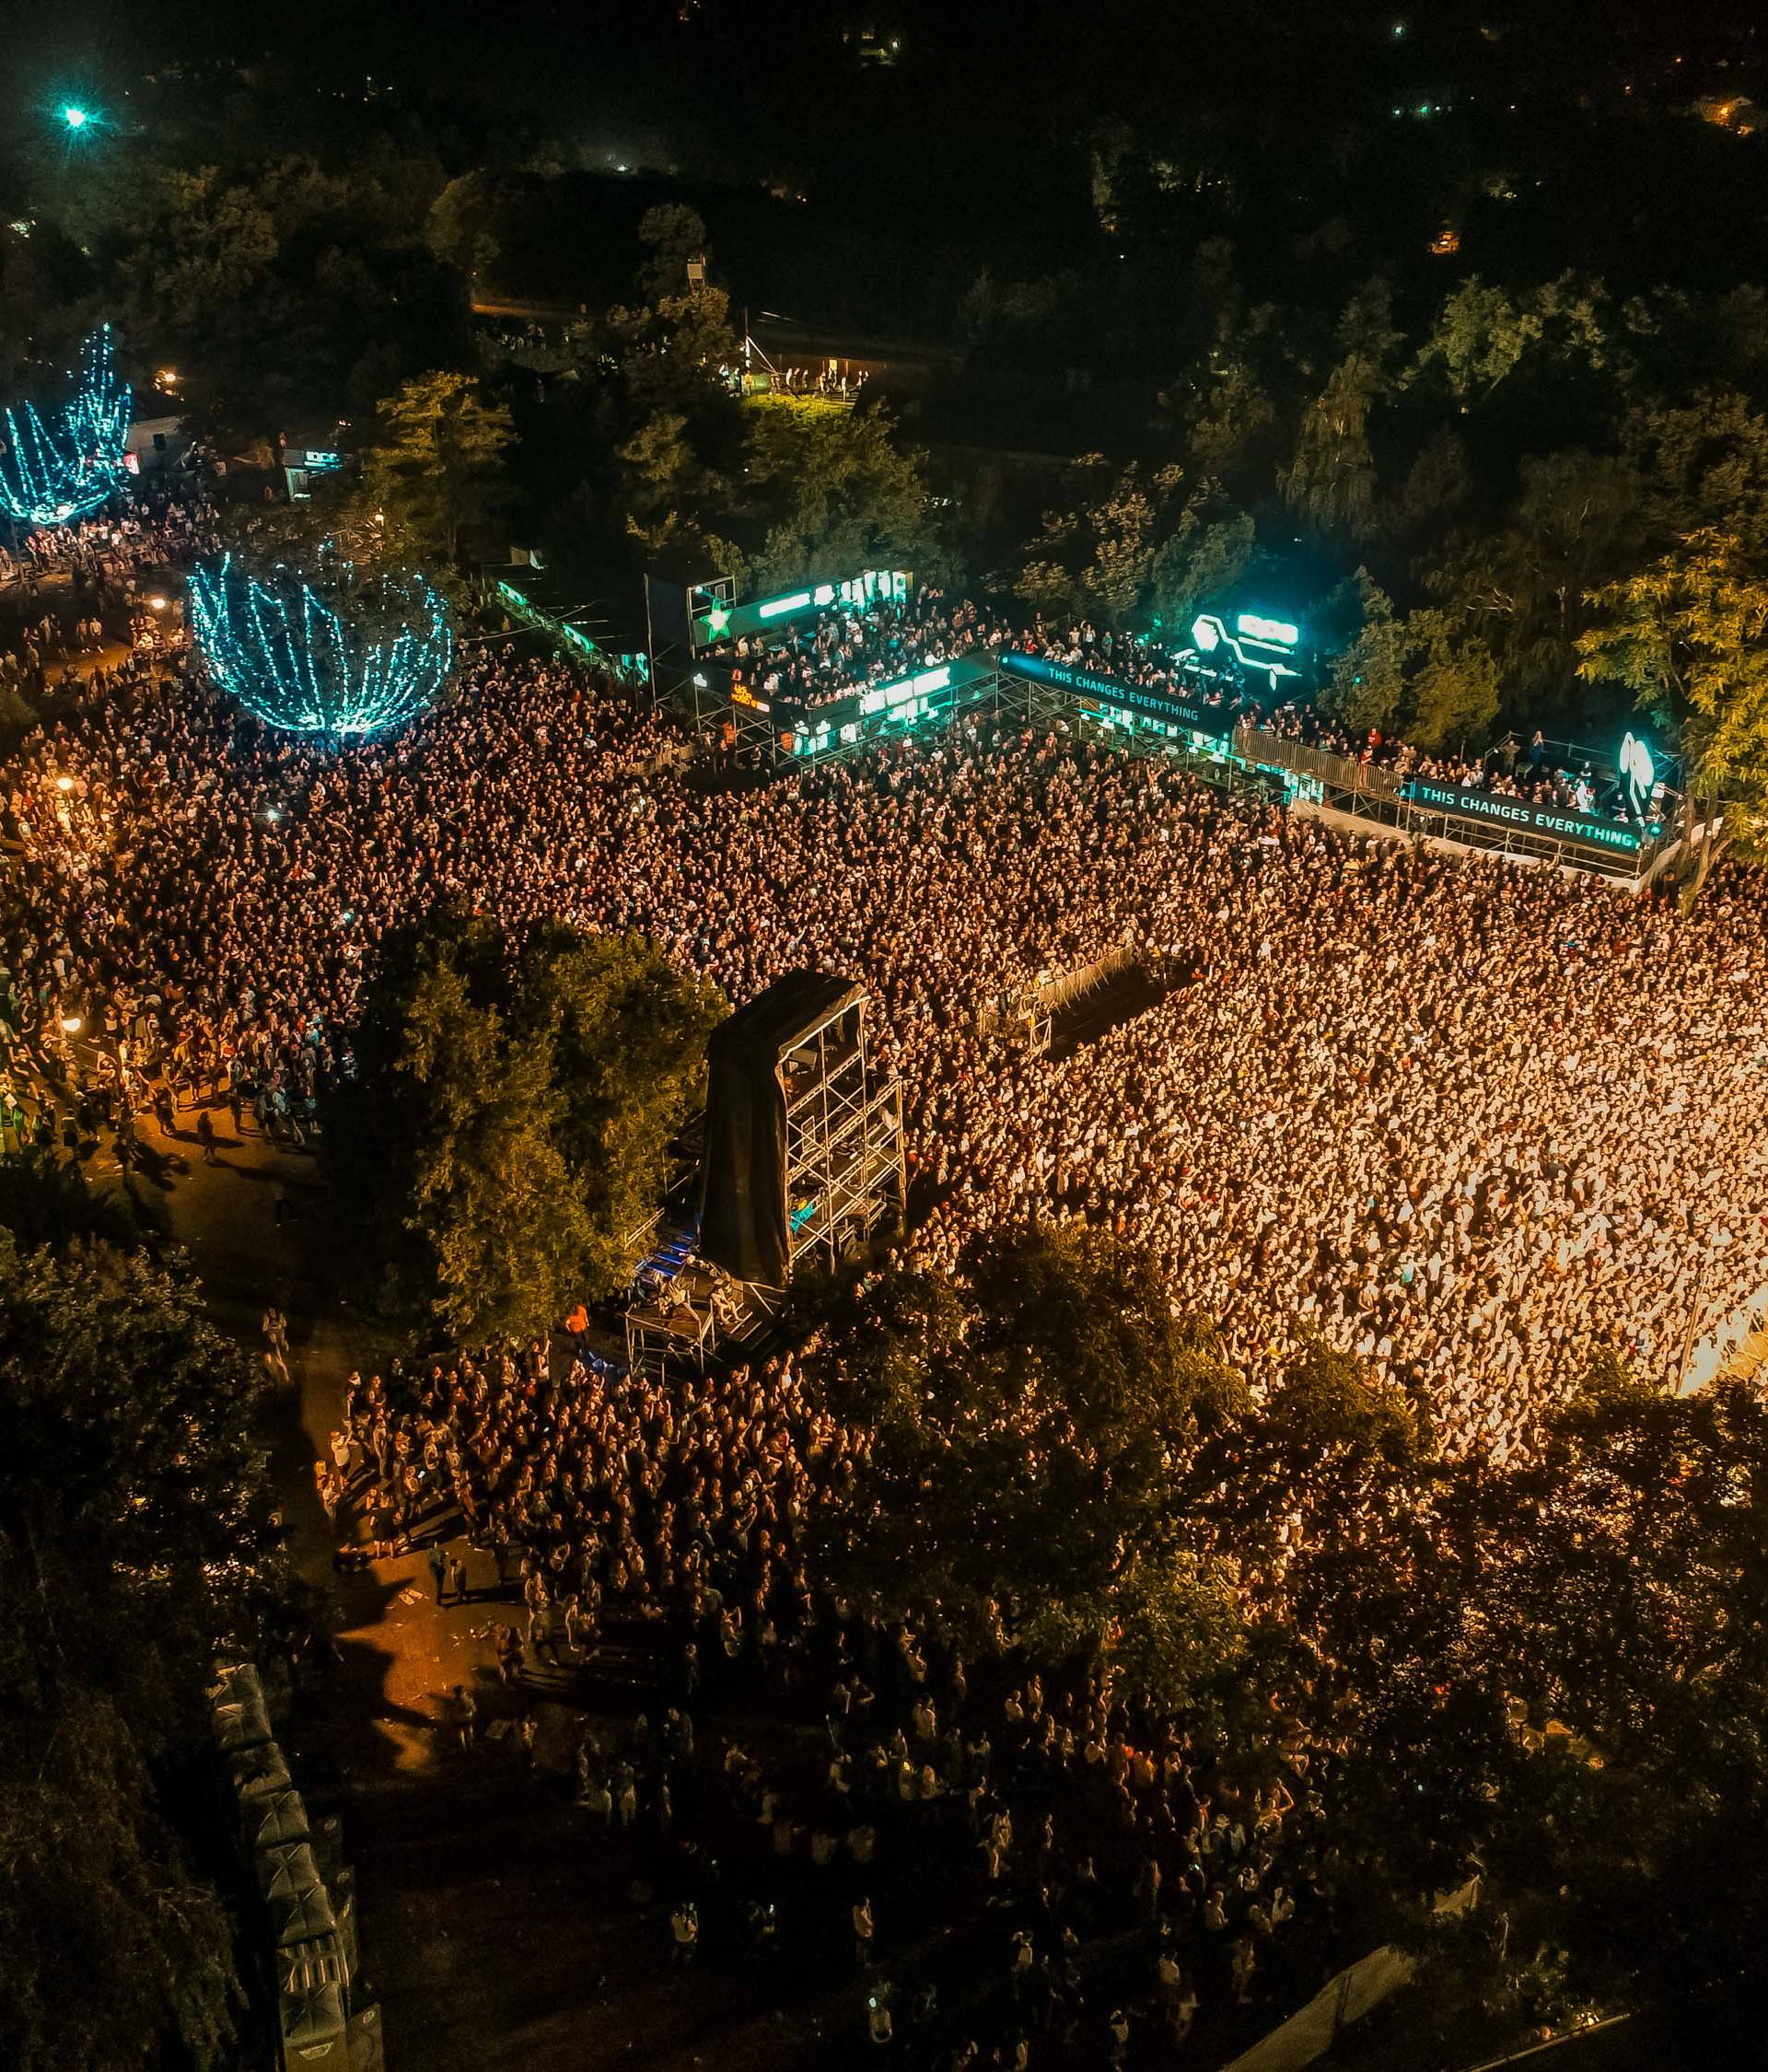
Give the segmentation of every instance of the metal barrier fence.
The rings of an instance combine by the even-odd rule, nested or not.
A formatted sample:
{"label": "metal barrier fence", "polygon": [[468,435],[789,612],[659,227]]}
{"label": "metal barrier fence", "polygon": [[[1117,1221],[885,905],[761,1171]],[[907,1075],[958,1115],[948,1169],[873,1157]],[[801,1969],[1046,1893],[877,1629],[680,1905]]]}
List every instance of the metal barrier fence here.
{"label": "metal barrier fence", "polygon": [[1041,1054],[1049,1048],[1054,1018],[1142,962],[1142,951],[1127,943],[1111,950],[1085,966],[1038,980],[1000,996],[993,1025],[1003,1033],[1018,1032],[1033,1053]]}
{"label": "metal barrier fence", "polygon": [[1138,962],[1138,951],[1131,946],[1122,946],[1108,952],[1087,966],[1040,982],[1028,991],[1038,1011],[1050,1015],[1059,1013],[1092,992],[1100,988]]}
{"label": "metal barrier fence", "polygon": [[1234,751],[1248,762],[1267,766],[1274,765],[1319,781],[1322,789],[1387,799],[1402,805],[1400,783],[1387,769],[1338,752],[1318,749],[1258,728],[1243,726],[1236,729],[1233,739]]}

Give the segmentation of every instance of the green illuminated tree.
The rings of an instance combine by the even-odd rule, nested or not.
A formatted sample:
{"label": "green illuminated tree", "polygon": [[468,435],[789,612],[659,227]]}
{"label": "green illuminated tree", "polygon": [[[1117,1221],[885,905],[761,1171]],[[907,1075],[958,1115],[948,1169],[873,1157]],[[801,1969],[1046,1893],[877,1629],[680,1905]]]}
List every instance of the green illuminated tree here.
{"label": "green illuminated tree", "polygon": [[1394,614],[1390,600],[1364,567],[1358,567],[1348,603],[1362,623],[1332,660],[1330,681],[1320,698],[1323,707],[1356,729],[1375,728],[1401,732],[1423,749],[1482,746],[1499,708],[1499,671],[1491,652],[1477,636],[1460,633],[1444,611],[1422,609],[1402,621]]}
{"label": "green illuminated tree", "polygon": [[219,169],[211,166],[195,170],[168,169],[161,177],[158,199],[162,242],[157,253],[142,247],[123,262],[123,276],[145,304],[145,313],[155,329],[177,335],[193,335],[204,320],[262,287],[281,250],[282,239],[271,197],[247,184],[228,183]]}
{"label": "green illuminated tree", "polygon": [[1422,658],[1410,684],[1411,713],[1405,729],[1408,739],[1428,751],[1453,746],[1458,750],[1481,750],[1499,710],[1499,670],[1490,651],[1477,635],[1458,635],[1443,612],[1425,611],[1413,613],[1406,623],[1406,638]]}
{"label": "green illuminated tree", "polygon": [[497,226],[503,201],[492,175],[477,167],[449,181],[432,204],[425,226],[425,241],[434,255],[458,271],[471,289],[479,286],[500,256]]}
{"label": "green illuminated tree", "polygon": [[525,956],[512,1018],[526,1036],[545,1038],[552,1078],[560,1104],[551,1135],[587,1216],[587,1286],[598,1295],[625,1286],[636,1263],[630,1242],[661,1201],[669,1173],[669,1146],[704,1096],[706,1039],[727,1010],[715,986],[683,975],[654,945],[636,936],[589,935],[555,925],[531,942]]}
{"label": "green illuminated tree", "polygon": [[1358,730],[1390,728],[1406,709],[1413,644],[1404,623],[1395,616],[1391,600],[1361,565],[1353,579],[1356,592],[1352,605],[1360,621],[1357,631],[1332,660],[1330,681],[1320,701],[1328,711]]}
{"label": "green illuminated tree", "polygon": [[1028,544],[1014,592],[1022,601],[1046,616],[1083,615],[1097,623],[1122,628],[1139,621],[1146,609],[1167,628],[1188,625],[1197,605],[1229,595],[1256,556],[1250,517],[1234,510],[1213,483],[1206,483],[1180,505],[1183,471],[1171,466],[1148,472],[1135,467],[1108,478],[1101,455],[1085,455],[1076,465],[1088,471],[1097,486],[1071,509],[1046,512],[1040,534]]}
{"label": "green illuminated tree", "polygon": [[[459,970],[436,960],[422,972],[404,1003],[403,1040],[394,1067],[409,1084],[416,1129],[409,1147],[407,1228],[421,1240],[433,1263],[438,1320],[458,1336],[526,1335],[557,1321],[584,1289],[579,1269],[591,1241],[588,1217],[552,1135],[563,1111],[552,1079],[551,1049],[542,1036],[513,1033],[496,1007],[474,1000]],[[388,1172],[389,1192],[401,1175]]]}
{"label": "green illuminated tree", "polygon": [[[344,166],[323,166],[306,153],[252,158],[229,150],[222,165],[191,166],[165,143],[142,136],[116,153],[115,165],[131,170],[81,240],[109,267],[129,346],[153,367],[176,367],[187,421],[236,451],[296,425],[360,416],[414,368],[443,365],[470,349],[461,280],[424,244],[425,219],[442,181],[434,159],[401,157],[382,137]],[[112,144],[87,158],[88,172],[112,164]]]}
{"label": "green illuminated tree", "polygon": [[1698,899],[1714,862],[1729,848],[1760,855],[1768,838],[1768,579],[1761,561],[1732,535],[1709,527],[1688,535],[1674,550],[1634,576],[1599,589],[1591,599],[1598,622],[1579,639],[1579,672],[1588,680],[1616,679],[1675,733],[1684,760],[1692,832],[1683,883],[1686,901]]}
{"label": "green illuminated tree", "polygon": [[649,419],[618,449],[624,492],[622,501],[628,531],[654,554],[680,542],[683,535],[682,506],[704,483],[688,439],[686,419],[677,413],[660,412]]}
{"label": "green illuminated tree", "polygon": [[1753,554],[1768,555],[1768,420],[1750,399],[1733,390],[1703,390],[1690,405],[1640,410],[1630,418],[1623,431],[1625,444],[1639,471],[1645,516],[1656,544],[1665,547],[1705,527],[1716,527],[1739,539]]}
{"label": "green illuminated tree", "polygon": [[1487,642],[1498,658],[1518,712],[1538,720],[1564,702],[1564,685],[1576,668],[1576,641],[1590,619],[1586,596],[1631,563],[1641,536],[1641,492],[1637,471],[1628,460],[1572,449],[1542,459],[1528,458],[1521,462],[1522,495],[1506,524],[1464,541],[1429,578],[1428,587],[1467,628]]}
{"label": "green illuminated tree", "polygon": [[608,314],[609,336],[617,352],[630,407],[639,418],[662,410],[682,413],[699,428],[710,417],[720,417],[727,427],[737,422],[732,374],[741,364],[741,344],[730,321],[728,298],[721,289],[706,286],[680,294],[659,296],[652,305],[634,309],[615,308]]}
{"label": "green illuminated tree", "polygon": [[362,485],[370,504],[385,512],[389,523],[413,537],[428,555],[450,567],[458,563],[462,530],[483,523],[508,495],[504,457],[515,436],[508,408],[484,402],[477,382],[463,374],[434,373],[412,380],[379,406],[381,443],[370,447],[362,457]]}
{"label": "green illuminated tree", "polygon": [[1609,347],[1601,288],[1568,274],[1517,297],[1471,275],[1448,297],[1436,326],[1418,356],[1413,372],[1438,374],[1452,397],[1467,406],[1483,402],[1525,369],[1551,366],[1599,369],[1606,364]]}
{"label": "green illuminated tree", "polygon": [[1194,475],[1229,479],[1238,492],[1247,486],[1246,476],[1256,471],[1268,483],[1262,465],[1274,441],[1279,414],[1270,389],[1248,360],[1237,354],[1227,352],[1212,356],[1199,403],[1192,413],[1189,425],[1189,466]]}
{"label": "green illuminated tree", "polygon": [[[1045,511],[1039,533],[1025,546],[1023,561],[1014,584],[1015,595],[1032,611],[1054,619],[1079,614],[1084,594],[1081,571],[1092,543],[1091,498],[1066,508]],[[1105,467],[1103,455],[1088,454],[1078,457],[1074,466],[1095,475]],[[1122,479],[1133,483],[1133,474]]]}
{"label": "green illuminated tree", "polygon": [[1188,629],[1201,608],[1224,603],[1239,595],[1257,559],[1256,530],[1250,513],[1232,509],[1209,484],[1186,501],[1178,521],[1156,550],[1150,572],[1150,592],[1155,615],[1169,634]]}
{"label": "green illuminated tree", "polygon": [[1090,614],[1113,627],[1125,626],[1139,609],[1154,560],[1150,538],[1156,513],[1147,495],[1126,482],[1091,513],[1094,541],[1092,555],[1082,571],[1081,580]]}
{"label": "green illuminated tree", "polygon": [[732,542],[711,531],[701,514],[728,507],[729,488],[726,479],[698,460],[689,438],[687,421],[676,413],[661,412],[647,420],[618,450],[622,486],[620,501],[629,536],[639,541],[647,554],[688,551],[734,577],[746,573],[745,559]]}
{"label": "green illuminated tree", "polygon": [[1026,561],[1016,578],[1013,594],[1033,611],[1047,618],[1059,619],[1078,615],[1081,595],[1079,577],[1062,560],[1051,558],[1048,550],[1061,548],[1064,543],[1064,522],[1069,537],[1076,528],[1076,521],[1071,517],[1064,520],[1053,515],[1047,518],[1039,545],[1047,551]]}
{"label": "green illuminated tree", "polygon": [[1402,333],[1394,327],[1392,292],[1388,281],[1377,275],[1363,284],[1350,297],[1337,320],[1336,347],[1345,360],[1358,362],[1369,368],[1377,384],[1385,382],[1393,353],[1402,341]]}
{"label": "green illuminated tree", "polygon": [[774,518],[750,572],[754,580],[769,588],[839,569],[876,566],[924,567],[936,544],[928,506],[923,454],[897,444],[891,419],[881,409],[855,410],[833,402],[760,395],[747,404],[749,482]]}

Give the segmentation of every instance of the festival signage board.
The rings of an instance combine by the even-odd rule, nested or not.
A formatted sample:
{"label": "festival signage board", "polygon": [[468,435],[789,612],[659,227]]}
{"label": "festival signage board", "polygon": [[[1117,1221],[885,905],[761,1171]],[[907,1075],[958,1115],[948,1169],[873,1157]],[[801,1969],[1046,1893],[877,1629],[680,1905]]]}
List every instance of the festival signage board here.
{"label": "festival signage board", "polygon": [[973,704],[978,687],[993,681],[993,664],[984,658],[974,654],[935,664],[888,682],[857,687],[843,698],[810,706],[777,694],[765,701],[747,693],[732,692],[733,698],[770,716],[776,730],[792,743],[792,753],[823,753],[832,736],[845,746],[891,728],[912,730],[922,721],[936,720]]}
{"label": "festival signage board", "polygon": [[1076,693],[1122,713],[1143,716],[1225,741],[1231,739],[1238,721],[1238,706],[1227,704],[1216,704],[1160,685],[1134,683],[1034,655],[1007,649],[999,658],[1002,673]]}
{"label": "festival signage board", "polygon": [[1414,806],[1554,840],[1576,843],[1613,853],[1637,853],[1643,839],[1638,826],[1569,810],[1552,804],[1474,790],[1414,777],[1402,786],[1402,797]]}

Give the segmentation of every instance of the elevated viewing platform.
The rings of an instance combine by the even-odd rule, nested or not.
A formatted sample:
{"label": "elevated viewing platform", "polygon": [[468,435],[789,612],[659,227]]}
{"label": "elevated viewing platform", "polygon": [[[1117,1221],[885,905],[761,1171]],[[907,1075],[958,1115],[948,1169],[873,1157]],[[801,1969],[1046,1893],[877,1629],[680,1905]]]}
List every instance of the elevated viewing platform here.
{"label": "elevated viewing platform", "polygon": [[1661,824],[1568,810],[1554,803],[1439,781],[1418,774],[1402,776],[1380,765],[1305,744],[1261,728],[1241,725],[1231,735],[1232,753],[1250,765],[1285,774],[1291,796],[1426,839],[1447,840],[1466,847],[1587,870],[1628,884],[1645,884],[1681,838],[1680,799]]}
{"label": "elevated viewing platform", "polygon": [[951,654],[926,637],[910,572],[871,569],[743,600],[727,578],[650,578],[651,690],[727,767],[758,774],[816,766],[913,733],[934,733],[971,714],[1100,737],[1136,751],[1173,756],[1207,782],[1282,803],[1312,806],[1424,840],[1588,872],[1630,887],[1648,882],[1681,839],[1681,800],[1654,769],[1651,751],[1629,734],[1617,760],[1578,744],[1539,742],[1526,770],[1513,739],[1508,759],[1423,760],[1402,751],[1398,765],[1303,739],[1266,717],[1274,708],[1322,731],[1308,697],[1297,625],[1262,614],[1199,612],[1183,645],[1109,636],[1074,655],[1001,643],[1002,627],[983,622],[995,644]]}

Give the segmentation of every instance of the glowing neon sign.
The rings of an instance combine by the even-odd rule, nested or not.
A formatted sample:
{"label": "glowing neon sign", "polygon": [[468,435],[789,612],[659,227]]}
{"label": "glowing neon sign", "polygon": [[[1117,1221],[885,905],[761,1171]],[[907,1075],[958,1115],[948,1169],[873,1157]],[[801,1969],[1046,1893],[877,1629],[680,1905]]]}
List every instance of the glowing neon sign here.
{"label": "glowing neon sign", "polygon": [[949,686],[951,672],[948,663],[868,691],[861,697],[859,710],[862,716],[869,716],[879,711],[893,710],[913,699]]}
{"label": "glowing neon sign", "polygon": [[[1288,665],[1288,648],[1277,640],[1277,634],[1298,638],[1298,630],[1282,623],[1266,621],[1241,615],[1237,622],[1239,636],[1229,634],[1219,616],[1204,613],[1194,620],[1191,631],[1196,651],[1210,655],[1226,646],[1242,668],[1275,678],[1297,676],[1299,672]],[[1248,651],[1261,646],[1274,650],[1269,654]],[[1253,633],[1252,626],[1262,626],[1270,630],[1262,634]]]}
{"label": "glowing neon sign", "polygon": [[1643,843],[1638,828],[1505,795],[1490,794],[1419,779],[1409,779],[1402,786],[1402,797],[1412,804],[1438,812],[1509,827],[1522,832],[1560,838],[1602,849],[1630,854],[1638,852]]}
{"label": "glowing neon sign", "polygon": [[1629,799],[1635,813],[1642,814],[1651,797],[1656,781],[1656,766],[1650,749],[1645,739],[1628,731],[1623,739],[1618,760],[1620,774],[1626,781]]}
{"label": "glowing neon sign", "polygon": [[1237,619],[1237,627],[1240,634],[1254,641],[1294,648],[1299,638],[1299,629],[1293,624],[1242,612]]}

